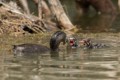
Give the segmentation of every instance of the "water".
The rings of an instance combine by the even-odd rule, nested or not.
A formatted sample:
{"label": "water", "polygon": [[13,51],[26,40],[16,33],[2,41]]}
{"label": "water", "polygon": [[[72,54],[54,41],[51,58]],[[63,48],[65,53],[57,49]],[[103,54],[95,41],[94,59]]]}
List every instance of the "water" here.
{"label": "water", "polygon": [[79,28],[81,32],[120,32],[120,25],[119,27],[120,23],[120,17],[119,13],[120,15],[117,4],[117,0],[111,0],[113,1],[115,6],[117,7],[117,11],[118,15],[96,15],[96,11],[92,8],[91,7],[87,15],[82,16],[77,12],[80,11],[76,9],[76,5],[74,1],[75,0],[68,1],[70,0],[61,0],[65,11],[72,23],[77,26],[78,30]]}
{"label": "water", "polygon": [[[12,51],[11,51],[8,49],[1,49],[0,52],[0,80],[119,80],[120,78],[120,72],[119,68],[120,68],[119,64],[120,60],[119,56],[120,50],[120,42],[117,40],[119,35],[115,34],[109,34],[107,38],[102,38],[106,36],[106,35],[102,36],[100,32],[100,35],[96,35],[98,36],[91,39],[102,43],[107,44],[111,47],[108,48],[98,49],[89,50],[85,50],[81,48],[75,49],[77,50],[65,49],[67,47],[60,46],[61,51],[56,55],[50,55],[49,52],[45,54],[32,56],[27,56],[17,57],[13,55]],[[82,36],[83,37],[87,36],[88,37],[93,37],[94,34],[91,35],[89,34]],[[76,36],[79,40],[79,37],[83,34],[76,34]],[[11,46],[10,43],[5,43]],[[111,40],[109,39],[113,39],[113,36],[115,40]],[[110,35],[113,35],[112,38]],[[48,40],[48,36],[46,39]],[[37,38],[36,41],[37,43]]]}

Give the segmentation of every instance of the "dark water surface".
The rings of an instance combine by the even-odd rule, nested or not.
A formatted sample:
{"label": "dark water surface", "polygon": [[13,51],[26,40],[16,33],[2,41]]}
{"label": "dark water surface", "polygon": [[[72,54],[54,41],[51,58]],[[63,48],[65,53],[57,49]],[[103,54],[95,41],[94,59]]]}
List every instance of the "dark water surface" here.
{"label": "dark water surface", "polygon": [[117,15],[113,14],[115,15],[105,14],[101,15],[97,15],[95,10],[91,7],[90,8],[89,12],[87,14],[81,15],[80,16],[79,9],[77,11],[76,6],[76,5],[74,1],[75,0],[68,1],[70,0],[61,0],[66,13],[71,21],[72,21],[73,24],[77,26],[78,29],[82,29],[79,31],[84,32],[120,32],[120,15],[119,11],[120,12],[117,5],[117,0],[112,0],[117,9],[117,13],[118,13]]}

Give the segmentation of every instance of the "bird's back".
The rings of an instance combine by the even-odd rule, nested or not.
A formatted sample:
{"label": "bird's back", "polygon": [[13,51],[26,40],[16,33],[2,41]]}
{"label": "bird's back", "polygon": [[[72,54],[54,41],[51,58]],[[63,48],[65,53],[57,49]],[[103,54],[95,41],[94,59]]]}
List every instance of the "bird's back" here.
{"label": "bird's back", "polygon": [[13,51],[16,52],[29,53],[44,53],[50,50],[49,49],[49,48],[45,46],[36,44],[22,44],[20,45],[14,45]]}

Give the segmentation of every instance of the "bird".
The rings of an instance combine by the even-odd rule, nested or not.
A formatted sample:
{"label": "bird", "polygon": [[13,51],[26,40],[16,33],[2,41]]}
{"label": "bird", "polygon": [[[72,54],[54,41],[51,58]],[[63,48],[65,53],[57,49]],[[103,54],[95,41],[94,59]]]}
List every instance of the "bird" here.
{"label": "bird", "polygon": [[68,48],[69,46],[72,50],[74,47],[74,49],[78,47],[78,42],[76,38],[72,36],[71,36],[67,38]]}
{"label": "bird", "polygon": [[17,45],[13,45],[13,51],[14,55],[18,55],[17,54],[21,55],[25,53],[29,54],[32,53],[44,53],[49,51],[58,52],[59,50],[59,46],[62,41],[64,46],[66,43],[66,33],[62,31],[56,31],[51,37],[49,44],[51,46],[49,47],[43,45],[37,44],[26,43]]}
{"label": "bird", "polygon": [[80,45],[84,45],[84,49],[95,49],[108,47],[109,46],[101,43],[92,43],[91,39],[87,38],[89,39],[83,39],[79,41],[79,45],[80,43],[79,47]]}

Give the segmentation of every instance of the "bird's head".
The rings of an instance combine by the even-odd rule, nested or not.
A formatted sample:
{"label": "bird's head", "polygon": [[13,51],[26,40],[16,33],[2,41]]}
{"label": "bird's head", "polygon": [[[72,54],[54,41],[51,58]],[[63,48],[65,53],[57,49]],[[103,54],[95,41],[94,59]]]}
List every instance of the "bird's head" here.
{"label": "bird's head", "polygon": [[71,38],[68,38],[68,45],[72,48],[76,48],[78,46],[77,43],[77,39],[73,37],[69,37]]}
{"label": "bird's head", "polygon": [[91,40],[89,39],[83,39],[79,41],[79,44],[83,46],[90,46],[91,44]]}

